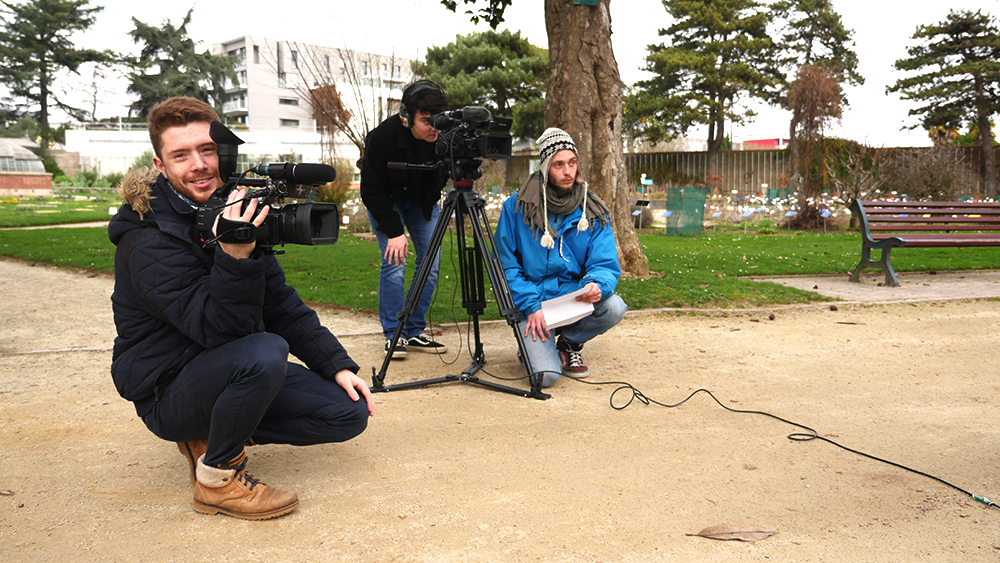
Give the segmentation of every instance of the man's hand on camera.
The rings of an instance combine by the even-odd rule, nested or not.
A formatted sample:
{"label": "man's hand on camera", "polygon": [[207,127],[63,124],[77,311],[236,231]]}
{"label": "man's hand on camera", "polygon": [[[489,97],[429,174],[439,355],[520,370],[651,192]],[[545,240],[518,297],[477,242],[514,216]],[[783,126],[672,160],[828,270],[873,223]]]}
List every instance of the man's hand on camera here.
{"label": "man's hand on camera", "polygon": [[576,297],[576,301],[591,303],[598,303],[601,299],[601,291],[598,285],[594,282],[590,282],[584,288],[589,290],[587,292]]}
{"label": "man's hand on camera", "polygon": [[373,416],[373,400],[369,389],[365,381],[349,370],[341,370],[335,374],[334,378],[335,382],[345,390],[353,401],[358,401],[363,394],[367,405],[369,416]]}
{"label": "man's hand on camera", "polygon": [[548,331],[543,312],[539,310],[528,315],[525,329],[524,338],[531,337],[532,341],[536,341],[540,338],[542,342],[546,342],[546,338],[551,337],[550,332]]}
{"label": "man's hand on camera", "polygon": [[384,259],[393,265],[404,265],[408,248],[408,242],[405,234],[397,237],[389,238],[386,250],[384,255]]}
{"label": "man's hand on camera", "polygon": [[[227,205],[219,216],[234,221],[250,222],[258,229],[268,214],[269,206],[264,206],[256,217],[253,217],[258,205],[256,198],[250,200],[245,211],[241,211],[242,205],[241,201],[245,196],[247,192],[243,189],[232,190],[228,198]],[[224,243],[220,241],[219,246],[225,253],[238,259],[248,259],[255,247],[256,241],[244,244]],[[218,222],[218,216],[212,230],[217,237]]]}

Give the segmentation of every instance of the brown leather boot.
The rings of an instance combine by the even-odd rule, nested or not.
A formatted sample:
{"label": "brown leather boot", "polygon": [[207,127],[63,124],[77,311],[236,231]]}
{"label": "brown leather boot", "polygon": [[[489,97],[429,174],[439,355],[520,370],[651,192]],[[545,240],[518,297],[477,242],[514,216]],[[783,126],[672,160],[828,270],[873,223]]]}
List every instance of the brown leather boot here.
{"label": "brown leather boot", "polygon": [[[198,459],[206,453],[207,449],[207,439],[203,439],[187,442],[176,442],[178,448],[182,455],[187,459],[190,466],[190,479],[193,486],[196,482],[196,471]],[[252,438],[244,445],[251,446],[257,445]]]}
{"label": "brown leather boot", "polygon": [[241,452],[239,456],[224,466],[218,468],[205,465],[202,457],[198,460],[196,473],[197,479],[195,485],[193,507],[196,512],[210,515],[220,513],[247,520],[259,520],[272,518],[284,515],[294,510],[299,503],[295,492],[283,491],[269,486],[256,479],[245,470],[247,458],[245,452]]}
{"label": "brown leather boot", "polygon": [[187,442],[178,442],[176,443],[181,453],[187,459],[190,466],[190,478],[193,486],[196,482],[196,471],[198,459],[206,453],[207,447],[207,439],[203,439]]}

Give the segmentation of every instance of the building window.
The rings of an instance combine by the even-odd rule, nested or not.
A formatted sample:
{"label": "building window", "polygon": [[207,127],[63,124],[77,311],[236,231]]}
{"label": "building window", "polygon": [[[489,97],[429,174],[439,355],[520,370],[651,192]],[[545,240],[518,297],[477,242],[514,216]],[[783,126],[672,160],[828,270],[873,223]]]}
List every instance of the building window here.
{"label": "building window", "polygon": [[232,50],[228,52],[228,56],[237,58],[236,66],[246,66],[246,47],[240,47],[242,48]]}
{"label": "building window", "polygon": [[401,77],[402,73],[401,71],[401,67],[397,64],[394,69],[394,73],[393,77]]}
{"label": "building window", "polygon": [[243,70],[238,72],[238,85],[241,87],[246,87],[247,83],[247,70]]}
{"label": "building window", "polygon": [[299,120],[293,119],[280,119],[280,123],[281,127],[299,127]]}
{"label": "building window", "polygon": [[296,98],[279,98],[279,104],[282,105],[298,106],[300,101]]}
{"label": "building window", "polygon": [[255,45],[253,47],[253,59],[254,64],[259,64],[260,62],[260,53],[259,46]]}
{"label": "building window", "polygon": [[361,63],[362,75],[367,76],[368,74],[368,62],[366,61],[361,61]]}
{"label": "building window", "polygon": [[388,70],[388,66],[386,63],[382,63],[381,67],[382,69],[382,75],[384,76],[387,74]]}
{"label": "building window", "polygon": [[343,60],[341,60],[339,64],[339,74],[343,75],[346,74],[346,69]]}
{"label": "building window", "polygon": [[324,55],[323,59],[323,63],[324,69],[327,72],[331,71],[330,70],[330,59],[329,55]]}
{"label": "building window", "polygon": [[292,52],[291,50],[291,60],[293,67],[294,68],[298,69],[298,52],[293,50]]}

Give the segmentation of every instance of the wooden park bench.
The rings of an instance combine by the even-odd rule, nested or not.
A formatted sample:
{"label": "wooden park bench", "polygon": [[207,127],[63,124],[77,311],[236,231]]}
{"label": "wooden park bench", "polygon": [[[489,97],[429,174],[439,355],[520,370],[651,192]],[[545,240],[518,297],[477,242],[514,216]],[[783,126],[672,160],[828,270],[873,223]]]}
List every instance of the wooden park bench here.
{"label": "wooden park bench", "polygon": [[[859,283],[861,273],[868,267],[880,267],[885,273],[885,286],[899,286],[899,282],[890,262],[890,250],[895,247],[947,247],[1000,246],[1000,203],[964,202],[862,201],[854,200],[851,205],[852,214],[858,219],[863,241],[862,256],[859,264],[850,275],[850,281]],[[879,250],[882,254],[879,260],[871,260],[871,250]]]}

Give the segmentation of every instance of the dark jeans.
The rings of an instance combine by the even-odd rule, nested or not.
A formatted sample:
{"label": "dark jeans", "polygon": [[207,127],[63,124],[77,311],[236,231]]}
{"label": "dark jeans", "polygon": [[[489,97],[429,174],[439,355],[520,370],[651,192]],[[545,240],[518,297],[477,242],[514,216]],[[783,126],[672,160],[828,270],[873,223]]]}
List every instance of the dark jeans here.
{"label": "dark jeans", "polygon": [[363,398],[355,403],[335,381],[328,380],[300,365],[288,362],[288,344],[280,336],[260,332],[201,353],[185,366],[174,380],[165,387],[153,410],[143,418],[145,424],[156,436],[169,441],[181,442],[209,438],[204,462],[208,465],[219,465],[236,457],[251,437],[258,444],[279,443],[299,446],[346,441],[365,431],[369,414]]}

